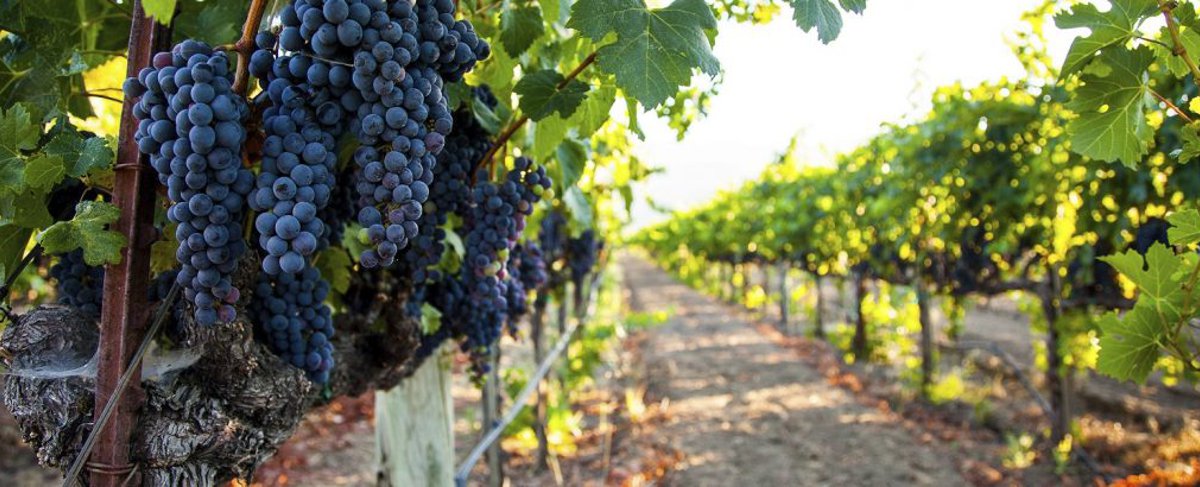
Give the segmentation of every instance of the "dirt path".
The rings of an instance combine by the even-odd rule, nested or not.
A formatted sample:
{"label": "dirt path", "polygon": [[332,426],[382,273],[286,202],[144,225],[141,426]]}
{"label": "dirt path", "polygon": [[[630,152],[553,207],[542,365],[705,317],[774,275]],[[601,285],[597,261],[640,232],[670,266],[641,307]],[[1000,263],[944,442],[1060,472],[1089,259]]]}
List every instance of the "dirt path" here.
{"label": "dirt path", "polygon": [[674,308],[675,312],[668,322],[651,332],[642,348],[652,396],[668,400],[667,421],[657,433],[669,438],[685,456],[677,471],[668,477],[674,485],[958,485],[964,482],[946,454],[917,441],[889,414],[860,405],[850,393],[828,384],[818,372],[801,361],[796,353],[777,346],[748,323],[737,318],[715,300],[695,292],[642,259],[628,256],[621,259],[634,311],[653,311]]}

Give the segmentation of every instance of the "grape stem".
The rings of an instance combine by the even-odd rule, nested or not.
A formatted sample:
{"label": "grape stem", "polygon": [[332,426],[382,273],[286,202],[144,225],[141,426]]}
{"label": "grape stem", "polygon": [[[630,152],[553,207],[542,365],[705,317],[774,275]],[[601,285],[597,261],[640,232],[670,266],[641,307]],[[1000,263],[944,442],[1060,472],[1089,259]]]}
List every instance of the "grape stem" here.
{"label": "grape stem", "polygon": [[1193,76],[1196,80],[1200,80],[1200,68],[1190,56],[1181,40],[1181,36],[1179,27],[1173,15],[1173,9],[1177,7],[1177,3],[1173,0],[1158,0],[1159,10],[1163,13],[1166,24],[1174,45],[1172,50],[1174,55],[1179,56],[1189,68]]}
{"label": "grape stem", "polygon": [[1167,108],[1173,111],[1188,123],[1193,123],[1194,120],[1187,114],[1172,102],[1156,91],[1151,89],[1149,91],[1154,97],[1167,106]]}
{"label": "grape stem", "polygon": [[[529,121],[528,115],[523,115],[510,125],[501,133],[488,151],[476,165],[478,167],[484,164],[490,164],[497,153],[507,142],[523,125]],[[556,92],[562,89],[571,81],[578,77],[584,69],[593,64],[598,54],[595,51],[590,54],[574,69],[561,81],[555,87]]]}
{"label": "grape stem", "polygon": [[244,25],[241,38],[233,45],[233,50],[238,53],[237,67],[235,73],[235,80],[232,88],[235,93],[245,96],[248,86],[248,77],[249,59],[255,48],[254,38],[258,32],[266,6],[266,0],[251,0],[246,21]]}
{"label": "grape stem", "polygon": [[82,96],[92,98],[98,98],[118,103],[123,103],[123,100],[117,98],[112,96],[89,91],[85,91],[81,93]]}

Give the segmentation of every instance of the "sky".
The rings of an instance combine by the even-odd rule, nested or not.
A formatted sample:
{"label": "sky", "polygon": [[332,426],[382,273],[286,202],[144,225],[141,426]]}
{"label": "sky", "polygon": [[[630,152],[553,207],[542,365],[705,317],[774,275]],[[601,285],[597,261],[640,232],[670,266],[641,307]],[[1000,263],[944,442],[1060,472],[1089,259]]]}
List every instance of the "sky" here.
{"label": "sky", "polygon": [[[694,123],[681,142],[666,124],[649,113],[639,118],[647,138],[634,144],[634,153],[644,162],[667,170],[636,187],[632,227],[637,228],[665,219],[644,201],[647,196],[666,209],[685,209],[707,201],[720,190],[732,188],[757,177],[761,170],[786,150],[793,135],[798,137],[798,161],[814,164],[831,164],[836,154],[849,151],[879,132],[881,124],[925,114],[935,88],[959,82],[970,85],[1003,77],[1018,78],[1025,72],[1005,40],[1021,27],[1021,14],[1039,4],[1040,0],[872,0],[862,15],[847,15],[840,36],[828,46],[818,42],[815,31],[806,34],[793,23],[791,10],[786,8],[770,23],[763,26],[722,22],[714,49],[725,73],[717,95],[712,99],[708,116]],[[1074,34],[1046,25],[1050,54],[1061,62]]]}

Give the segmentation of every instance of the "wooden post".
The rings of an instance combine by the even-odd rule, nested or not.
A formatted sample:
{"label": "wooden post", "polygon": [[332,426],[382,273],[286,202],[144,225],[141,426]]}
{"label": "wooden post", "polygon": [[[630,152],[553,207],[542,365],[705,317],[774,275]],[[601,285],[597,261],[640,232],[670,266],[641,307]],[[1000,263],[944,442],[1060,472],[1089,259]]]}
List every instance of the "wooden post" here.
{"label": "wooden post", "polygon": [[780,324],[780,328],[789,336],[795,335],[791,327],[789,317],[790,295],[788,284],[789,264],[785,261],[780,262],[779,278],[780,300],[779,305],[781,317]]}
{"label": "wooden post", "polygon": [[[565,284],[562,292],[563,297],[559,303],[557,311],[557,320],[558,336],[561,337],[565,335],[567,331],[568,317],[567,290]],[[563,352],[564,357],[563,362],[565,365],[558,369],[558,373],[554,374],[559,385],[559,390],[560,394],[565,393],[565,367],[569,367],[569,348]]]}
{"label": "wooden post", "polygon": [[453,399],[451,393],[450,355],[444,352],[448,347],[430,356],[414,375],[389,391],[377,391],[375,408],[377,447],[378,485],[382,487],[431,486],[454,486],[454,470]]}
{"label": "wooden post", "polygon": [[[156,182],[147,157],[140,153],[134,137],[138,124],[133,113],[136,97],[125,97],[121,115],[116,164],[114,168],[113,203],[120,211],[120,216],[113,228],[127,238],[127,245],[122,249],[120,263],[106,266],[102,295],[104,303],[101,316],[94,416],[98,418],[116,389],[144,335],[151,313],[147,300],[150,274],[150,247],[157,236],[153,226]],[[134,469],[130,463],[130,436],[136,423],[136,413],[143,398],[138,381],[131,381],[104,429],[93,433],[98,436],[89,463],[100,468],[89,468],[92,486],[114,487],[135,479],[126,479]],[[140,70],[150,65],[154,53],[169,49],[171,29],[146,16],[140,0],[133,0],[131,12],[132,20],[128,48],[127,76],[135,78]]]}
{"label": "wooden post", "polygon": [[[490,355],[490,370],[482,392],[484,396],[483,407],[483,421],[482,434],[486,435],[495,425],[499,417],[499,403],[500,385],[498,372],[500,353],[498,346],[494,346]],[[501,487],[504,475],[499,441],[493,443],[487,448],[488,487]]]}
{"label": "wooden post", "polygon": [[855,355],[855,361],[861,361],[866,360],[868,351],[868,343],[866,318],[863,312],[863,303],[866,293],[866,277],[864,271],[859,271],[854,273],[854,289],[855,331],[852,343],[852,350]]}
{"label": "wooden post", "polygon": [[[538,446],[534,466],[535,471],[540,472],[547,468],[548,450],[548,441],[546,429],[547,419],[547,387],[544,379],[539,381],[535,403],[535,419],[533,427]],[[545,356],[544,343],[544,324],[545,312],[548,300],[548,293],[539,290],[531,320],[531,339],[534,349],[534,361],[535,367],[540,364]]]}
{"label": "wooden post", "polygon": [[1045,380],[1049,398],[1054,414],[1052,419],[1051,440],[1056,443],[1060,442],[1066,435],[1069,430],[1071,419],[1070,390],[1068,378],[1059,349],[1061,340],[1057,325],[1061,314],[1059,303],[1061,293],[1060,282],[1057,275],[1057,270],[1052,267],[1041,297],[1043,312],[1047,326],[1046,346],[1047,350],[1047,367]]}
{"label": "wooden post", "polygon": [[933,343],[933,327],[930,319],[929,304],[929,297],[922,282],[918,271],[917,276],[912,283],[915,290],[919,314],[921,366],[921,387],[922,395],[927,397],[931,388],[935,370]]}
{"label": "wooden post", "polygon": [[824,279],[821,274],[814,272],[813,274],[815,283],[816,293],[816,300],[814,314],[814,336],[819,339],[824,339],[825,335],[823,315],[824,303],[823,290],[822,288]]}
{"label": "wooden post", "polygon": [[746,305],[746,297],[749,275],[746,268],[747,264],[743,263],[739,261],[739,262],[735,269],[736,274],[740,277],[738,286],[737,297],[737,303],[743,307]]}

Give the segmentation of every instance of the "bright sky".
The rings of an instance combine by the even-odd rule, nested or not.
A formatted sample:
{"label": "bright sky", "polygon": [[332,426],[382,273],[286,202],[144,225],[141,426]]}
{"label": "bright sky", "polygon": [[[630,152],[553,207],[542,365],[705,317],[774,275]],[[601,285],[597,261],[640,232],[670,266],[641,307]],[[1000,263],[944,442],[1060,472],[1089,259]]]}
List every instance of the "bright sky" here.
{"label": "bright sky", "polygon": [[[639,186],[633,212],[635,228],[664,219],[641,199],[643,195],[670,209],[687,208],[707,201],[720,189],[731,188],[755,177],[786,148],[793,135],[799,135],[799,160],[817,164],[831,163],[833,155],[853,149],[878,132],[881,124],[925,113],[934,88],[960,81],[969,85],[1006,76],[1021,77],[1023,69],[1004,40],[1021,27],[1021,14],[1039,4],[1040,0],[873,0],[862,16],[849,15],[838,39],[829,45],[821,45],[814,32],[806,34],[793,24],[791,9],[785,9],[768,25],[751,26],[727,22],[721,24],[715,50],[724,70],[724,80],[711,104],[708,116],[696,122],[681,142],[664,122],[646,114],[640,119],[647,140],[635,143],[635,153],[645,162],[667,170]],[[1052,55],[1061,61],[1074,35],[1046,26]]]}

